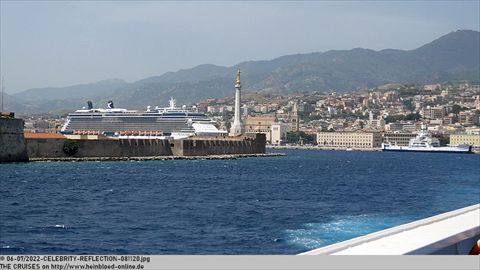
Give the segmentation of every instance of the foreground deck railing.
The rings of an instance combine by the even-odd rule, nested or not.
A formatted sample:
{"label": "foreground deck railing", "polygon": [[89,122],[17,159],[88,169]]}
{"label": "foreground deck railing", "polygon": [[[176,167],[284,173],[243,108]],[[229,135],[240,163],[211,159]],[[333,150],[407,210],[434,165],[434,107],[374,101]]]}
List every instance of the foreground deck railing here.
{"label": "foreground deck railing", "polygon": [[302,253],[299,255],[406,255],[413,254],[417,255],[436,254],[440,255],[455,254],[460,254],[467,255],[472,248],[480,238],[480,204],[477,204],[435,216],[420,220],[373,233],[335,244]]}

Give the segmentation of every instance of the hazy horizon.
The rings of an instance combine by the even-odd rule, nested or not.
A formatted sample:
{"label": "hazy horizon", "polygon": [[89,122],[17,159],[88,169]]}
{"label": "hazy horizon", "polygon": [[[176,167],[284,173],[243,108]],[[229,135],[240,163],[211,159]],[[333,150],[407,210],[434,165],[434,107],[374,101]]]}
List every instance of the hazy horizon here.
{"label": "hazy horizon", "polygon": [[1,74],[5,76],[5,91],[11,95],[31,88],[58,87],[87,83],[116,78],[130,82],[203,64],[231,66],[244,61],[273,59],[282,55],[350,49],[359,47],[376,50],[391,49],[412,50],[453,31],[466,29],[480,31],[479,1],[431,2],[191,2],[18,2],[2,1],[0,5],[1,25]]}

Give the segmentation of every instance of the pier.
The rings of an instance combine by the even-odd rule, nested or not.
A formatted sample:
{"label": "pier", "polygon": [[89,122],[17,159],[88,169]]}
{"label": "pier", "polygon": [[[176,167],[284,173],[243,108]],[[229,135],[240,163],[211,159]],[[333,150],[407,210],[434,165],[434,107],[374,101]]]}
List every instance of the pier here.
{"label": "pier", "polygon": [[247,134],[236,137],[191,137],[184,139],[141,139],[137,138],[131,139],[113,139],[109,138],[99,139],[68,139],[60,135],[60,137],[45,136],[41,135],[35,136],[28,135],[26,138],[26,146],[28,157],[32,160],[47,159],[52,160],[57,159],[94,158],[92,159],[107,158],[113,160],[129,158],[135,158],[178,157],[216,156],[237,157],[243,155],[252,155],[265,154],[265,134]]}

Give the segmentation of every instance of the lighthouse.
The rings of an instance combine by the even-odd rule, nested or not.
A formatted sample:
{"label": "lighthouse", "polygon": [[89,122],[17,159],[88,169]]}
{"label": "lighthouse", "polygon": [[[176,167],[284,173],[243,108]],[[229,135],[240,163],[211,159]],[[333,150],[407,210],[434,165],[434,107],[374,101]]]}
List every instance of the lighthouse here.
{"label": "lighthouse", "polygon": [[236,136],[240,135],[244,133],[244,127],[241,121],[240,112],[241,96],[241,92],[240,69],[238,69],[236,77],[236,82],[235,86],[236,90],[235,99],[235,111],[234,120],[230,130],[230,136]]}

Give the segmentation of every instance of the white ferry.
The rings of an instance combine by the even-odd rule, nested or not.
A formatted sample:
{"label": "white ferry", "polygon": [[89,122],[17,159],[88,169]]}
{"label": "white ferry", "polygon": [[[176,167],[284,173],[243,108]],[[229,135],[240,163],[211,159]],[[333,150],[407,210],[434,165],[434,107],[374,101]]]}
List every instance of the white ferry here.
{"label": "white ferry", "polygon": [[227,135],[226,131],[217,129],[214,122],[203,113],[198,112],[195,107],[188,109],[184,105],[180,108],[176,106],[175,99],[171,98],[169,107],[161,108],[158,107],[152,108],[148,106],[146,111],[129,110],[120,108],[115,108],[113,102],[109,100],[107,109],[93,108],[91,101],[87,102],[88,106],[69,114],[65,123],[61,129],[61,133],[68,135],[104,135],[108,137],[127,138],[162,138],[167,136],[177,139],[197,135],[219,136]]}
{"label": "white ferry", "polygon": [[454,153],[472,153],[472,146],[470,145],[448,146],[444,147],[440,146],[440,141],[436,138],[432,137],[423,127],[417,136],[409,141],[409,146],[399,146],[388,142],[382,143],[382,151],[396,151],[419,152],[431,152]]}

